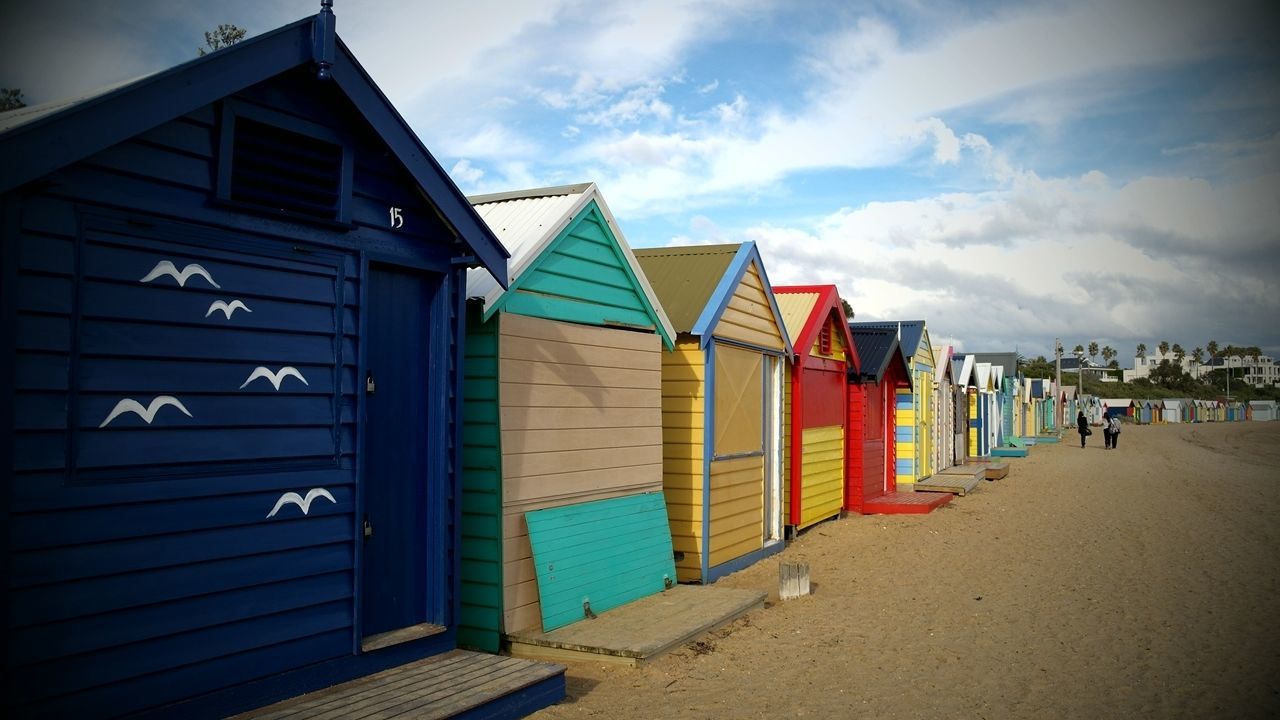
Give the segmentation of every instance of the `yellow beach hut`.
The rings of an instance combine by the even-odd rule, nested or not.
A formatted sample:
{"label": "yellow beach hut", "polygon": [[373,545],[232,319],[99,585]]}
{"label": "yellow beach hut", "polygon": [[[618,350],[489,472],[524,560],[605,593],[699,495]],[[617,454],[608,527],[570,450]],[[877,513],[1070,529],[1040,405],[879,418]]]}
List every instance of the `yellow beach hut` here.
{"label": "yellow beach hut", "polygon": [[662,355],[663,483],[679,581],[708,583],[782,549],[783,386],[784,366],[793,351],[756,245],[748,243],[635,250],[635,254],[677,333],[676,350]]}

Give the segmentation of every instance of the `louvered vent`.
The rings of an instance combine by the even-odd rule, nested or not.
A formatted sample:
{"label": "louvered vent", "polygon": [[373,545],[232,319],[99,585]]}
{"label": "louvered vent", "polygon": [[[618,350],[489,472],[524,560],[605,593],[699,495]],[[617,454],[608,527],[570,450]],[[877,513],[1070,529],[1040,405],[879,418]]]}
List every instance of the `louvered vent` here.
{"label": "louvered vent", "polygon": [[342,179],[343,150],[339,145],[239,116],[235,122],[230,188],[230,200],[278,212],[320,219],[339,220]]}

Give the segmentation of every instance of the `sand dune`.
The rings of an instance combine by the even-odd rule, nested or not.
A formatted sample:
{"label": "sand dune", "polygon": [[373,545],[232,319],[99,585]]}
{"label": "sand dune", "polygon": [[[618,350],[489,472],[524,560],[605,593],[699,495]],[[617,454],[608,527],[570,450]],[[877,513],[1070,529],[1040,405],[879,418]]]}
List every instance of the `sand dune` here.
{"label": "sand dune", "polygon": [[780,558],[810,562],[816,594],[793,602],[776,603],[777,557],[721,580],[725,586],[773,590],[770,606],[641,669],[570,664],[568,699],[535,718],[777,717],[975,718],[1280,717],[1280,422],[1126,427],[1118,451],[1104,451],[1096,434],[1085,451],[1070,443],[1037,446],[1029,458],[1014,461],[1012,474],[927,516],[853,517],[816,526],[798,539]]}

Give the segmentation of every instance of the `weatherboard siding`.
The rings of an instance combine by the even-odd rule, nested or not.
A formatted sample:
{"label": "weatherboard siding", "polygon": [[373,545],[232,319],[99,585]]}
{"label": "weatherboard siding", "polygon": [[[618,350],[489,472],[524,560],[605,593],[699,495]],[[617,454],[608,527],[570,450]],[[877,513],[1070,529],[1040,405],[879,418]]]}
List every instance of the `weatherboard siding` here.
{"label": "weatherboard siding", "polygon": [[779,350],[784,348],[784,333],[780,328],[773,314],[770,300],[756,267],[753,262],[744,273],[722,313],[713,333],[716,337],[733,340],[757,347]]}
{"label": "weatherboard siding", "polygon": [[705,357],[697,341],[687,335],[681,335],[674,351],[661,353],[662,372],[663,486],[679,581],[685,582],[700,580],[703,536],[704,421],[706,367]]}
{"label": "weatherboard siding", "polygon": [[[237,98],[246,104],[330,125],[355,152],[351,228],[344,233],[211,204],[218,122],[213,105],[204,107],[55,172],[56,183],[23,195],[17,225],[4,227],[4,242],[17,244],[14,376],[14,446],[9,484],[9,568],[5,581],[11,684],[24,690],[9,703],[55,715],[129,713],[350,655],[357,631],[354,612],[357,421],[361,246],[379,245],[383,258],[409,260],[445,274],[451,251],[435,209],[410,190],[413,183],[369,130],[353,128],[354,113],[299,91],[286,76],[246,89]],[[182,287],[168,274],[146,284],[139,280],[162,260],[204,266],[221,289],[194,275]],[[132,397],[144,407],[165,394],[182,403],[157,405],[151,423],[128,411],[101,427],[119,400]],[[284,492],[306,493],[323,487],[335,501],[316,496],[305,515],[292,503],[266,518]],[[292,365],[306,381],[283,375],[278,391],[265,376],[245,384],[258,365],[275,370]],[[387,206],[395,203],[410,221],[398,234],[387,230]],[[235,299],[253,311],[205,312],[214,301]],[[443,349],[456,340],[450,335],[438,338]]]}
{"label": "weatherboard siding", "polygon": [[520,276],[511,290],[504,294],[496,306],[505,312],[597,326],[612,325],[643,329],[655,329],[656,325],[646,298],[638,289],[633,275],[594,200],[572,220],[561,235]]}
{"label": "weatherboard siding", "polygon": [[804,429],[802,435],[803,453],[801,513],[799,528],[807,527],[819,521],[838,515],[843,504],[844,460],[844,427],[840,425]]}
{"label": "weatherboard siding", "polygon": [[662,490],[662,340],[655,334],[579,325],[503,312],[499,332],[499,392],[500,396],[503,536],[503,629],[507,634],[541,626],[543,617],[525,513],[533,511]]}
{"label": "weatherboard siding", "polygon": [[910,389],[897,389],[895,396],[895,467],[896,484],[909,488],[916,478],[916,460],[918,423],[914,395]]}
{"label": "weatherboard siding", "polygon": [[763,547],[763,533],[764,463],[762,455],[741,458],[718,460],[711,463],[710,492],[709,567],[714,567],[747,554]]}
{"label": "weatherboard siding", "polygon": [[458,638],[460,644],[496,653],[500,649],[503,577],[502,549],[501,446],[499,416],[498,329],[500,317],[482,323],[478,304],[468,306],[464,370],[463,449],[461,543],[461,603]]}

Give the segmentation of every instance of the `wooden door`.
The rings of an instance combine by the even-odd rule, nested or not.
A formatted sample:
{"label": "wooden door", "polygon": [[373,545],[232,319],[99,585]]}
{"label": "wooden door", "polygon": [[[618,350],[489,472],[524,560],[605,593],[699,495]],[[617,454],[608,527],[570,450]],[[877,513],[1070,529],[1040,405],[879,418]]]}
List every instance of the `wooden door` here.
{"label": "wooden door", "polygon": [[431,571],[428,567],[427,521],[428,366],[430,289],[427,276],[376,265],[369,270],[367,300],[365,407],[366,417],[363,486],[363,545],[361,581],[362,635],[369,636],[426,622]]}

